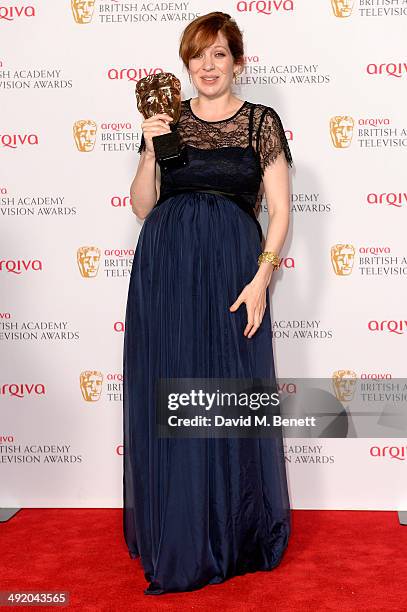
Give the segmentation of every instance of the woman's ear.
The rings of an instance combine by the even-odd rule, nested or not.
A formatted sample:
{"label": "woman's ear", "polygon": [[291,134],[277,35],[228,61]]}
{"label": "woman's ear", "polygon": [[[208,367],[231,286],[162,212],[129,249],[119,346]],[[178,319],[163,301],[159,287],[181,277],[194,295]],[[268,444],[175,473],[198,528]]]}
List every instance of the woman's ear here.
{"label": "woman's ear", "polygon": [[234,68],[234,75],[235,73],[237,77],[238,76],[244,71],[244,59],[242,58],[241,60],[235,63]]}

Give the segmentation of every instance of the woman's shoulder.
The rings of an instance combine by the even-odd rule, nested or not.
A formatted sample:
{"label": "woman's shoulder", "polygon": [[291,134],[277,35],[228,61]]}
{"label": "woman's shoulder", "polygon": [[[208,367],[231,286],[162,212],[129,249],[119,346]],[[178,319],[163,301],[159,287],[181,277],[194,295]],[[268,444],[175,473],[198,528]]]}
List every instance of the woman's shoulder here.
{"label": "woman's shoulder", "polygon": [[261,103],[250,103],[255,107],[256,129],[258,135],[259,149],[263,169],[270,161],[273,161],[280,152],[284,151],[286,159],[289,165],[292,166],[293,161],[289,145],[283,124],[279,114],[274,106]]}
{"label": "woman's shoulder", "polygon": [[181,109],[184,111],[188,110],[190,107],[190,102],[191,98],[187,98],[189,99],[185,99],[181,100]]}
{"label": "woman's shoulder", "polygon": [[267,118],[271,120],[275,118],[280,119],[279,113],[277,111],[274,106],[263,103],[257,102],[247,101],[247,103],[250,107],[254,109],[254,116],[263,120]]}
{"label": "woman's shoulder", "polygon": [[190,106],[190,98],[186,99],[181,100],[181,102],[180,119],[184,119],[188,117],[192,119],[193,117]]}

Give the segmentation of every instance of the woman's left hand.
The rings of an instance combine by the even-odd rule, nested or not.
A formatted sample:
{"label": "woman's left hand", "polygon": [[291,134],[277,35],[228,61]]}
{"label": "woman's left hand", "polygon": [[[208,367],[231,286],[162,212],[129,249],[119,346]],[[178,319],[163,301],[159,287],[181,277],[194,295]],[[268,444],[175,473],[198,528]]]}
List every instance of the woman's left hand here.
{"label": "woman's left hand", "polygon": [[244,331],[244,335],[250,338],[254,335],[260,326],[266,309],[266,296],[267,286],[259,278],[254,278],[250,283],[246,285],[234,303],[230,307],[230,311],[235,312],[243,302],[245,302],[247,311],[248,322]]}

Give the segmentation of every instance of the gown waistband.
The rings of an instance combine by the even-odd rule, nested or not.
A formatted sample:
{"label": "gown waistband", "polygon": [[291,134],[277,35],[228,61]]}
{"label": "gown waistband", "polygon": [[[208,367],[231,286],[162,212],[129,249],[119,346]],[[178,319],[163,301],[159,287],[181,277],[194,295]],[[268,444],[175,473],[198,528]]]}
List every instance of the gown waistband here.
{"label": "gown waistband", "polygon": [[157,201],[154,208],[163,203],[167,199],[179,193],[198,192],[207,193],[224,196],[232,200],[244,211],[250,216],[255,223],[260,237],[260,241],[262,241],[262,228],[255,214],[254,210],[240,194],[218,190],[202,188],[195,188],[191,187],[185,188],[174,188],[162,195]]}

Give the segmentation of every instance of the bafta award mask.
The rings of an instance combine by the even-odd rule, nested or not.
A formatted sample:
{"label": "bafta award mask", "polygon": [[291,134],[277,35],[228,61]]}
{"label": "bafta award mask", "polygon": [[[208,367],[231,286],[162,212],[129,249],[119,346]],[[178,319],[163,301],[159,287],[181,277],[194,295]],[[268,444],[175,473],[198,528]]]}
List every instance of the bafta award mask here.
{"label": "bafta award mask", "polygon": [[354,262],[355,250],[354,246],[351,244],[336,244],[331,247],[331,262],[334,270],[337,275],[341,276],[350,275],[352,272]]}
{"label": "bafta award mask", "polygon": [[356,373],[351,370],[338,370],[333,373],[333,383],[335,395],[339,401],[344,402],[349,402],[353,399],[356,386],[357,382]]}
{"label": "bafta award mask", "polygon": [[181,151],[179,135],[176,129],[176,123],[178,122],[181,112],[181,84],[178,78],[171,73],[164,72],[144,77],[137,82],[136,89],[137,108],[146,119],[158,113],[165,113],[172,117],[173,121],[170,125],[171,132],[153,137],[153,145],[157,161],[163,167],[182,165],[186,164],[185,151]]}
{"label": "bafta award mask", "polygon": [[96,277],[98,272],[101,253],[100,249],[98,247],[90,246],[82,246],[77,249],[77,261],[78,265],[81,275],[85,278],[89,278]]}
{"label": "bafta award mask", "polygon": [[354,2],[354,0],[331,0],[333,11],[335,16],[340,18],[344,18],[349,17],[352,13]]}
{"label": "bafta award mask", "polygon": [[75,141],[78,151],[85,152],[89,152],[93,150],[96,142],[97,126],[96,122],[90,119],[86,120],[79,120],[74,122],[73,128],[73,132]]}
{"label": "bafta award mask", "polygon": [[98,401],[100,399],[101,395],[103,379],[103,374],[99,371],[95,371],[88,370],[80,372],[80,387],[82,394],[84,400],[90,402]]}
{"label": "bafta award mask", "polygon": [[136,89],[137,107],[146,119],[158,113],[166,113],[174,119],[173,124],[177,123],[181,110],[181,83],[175,75],[165,72],[147,76],[141,79],[137,82]]}
{"label": "bafta award mask", "polygon": [[91,22],[93,16],[95,5],[95,0],[71,0],[71,6],[73,15],[76,23],[81,24],[86,24]]}
{"label": "bafta award mask", "polygon": [[333,144],[336,148],[348,148],[351,144],[353,135],[354,123],[354,119],[350,116],[334,116],[330,118],[330,131],[331,137]]}

